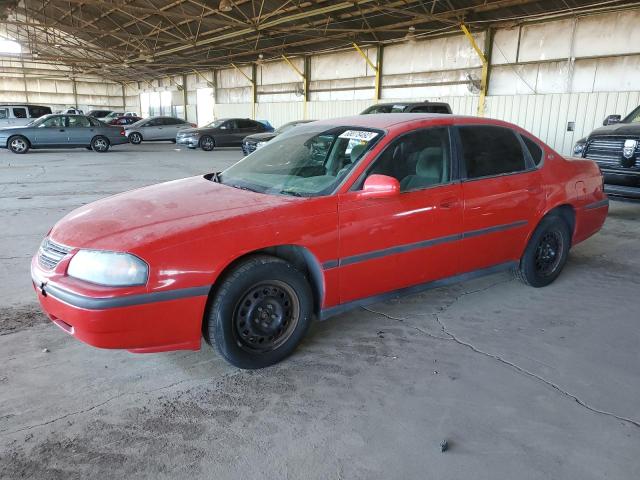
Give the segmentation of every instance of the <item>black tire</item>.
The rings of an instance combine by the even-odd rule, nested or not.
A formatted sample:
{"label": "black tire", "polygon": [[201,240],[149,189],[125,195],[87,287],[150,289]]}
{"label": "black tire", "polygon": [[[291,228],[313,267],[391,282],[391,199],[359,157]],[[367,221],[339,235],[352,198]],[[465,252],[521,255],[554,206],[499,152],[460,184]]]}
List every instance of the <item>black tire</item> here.
{"label": "black tire", "polygon": [[87,151],[88,150],[91,151],[92,149],[92,147],[85,147]]}
{"label": "black tire", "polygon": [[311,289],[305,276],[290,264],[281,259],[265,255],[255,255],[244,260],[224,278],[217,289],[204,326],[205,339],[209,342],[213,340],[219,352],[228,362],[237,367],[245,369],[255,369],[267,367],[284,359],[292,353],[305,335],[310,325],[312,317],[313,301]]}
{"label": "black tire", "polygon": [[129,136],[129,141],[131,144],[138,145],[143,142],[143,138],[141,134],[137,132],[132,132]]}
{"label": "black tire", "polygon": [[553,282],[560,274],[566,262],[571,243],[571,231],[565,220],[559,216],[551,214],[542,219],[531,237],[518,266],[515,270],[515,274],[523,283],[537,288],[546,286]]}
{"label": "black tire", "polygon": [[105,137],[100,135],[95,137],[91,140],[91,149],[96,152],[100,153],[104,153],[108,151],[110,147],[110,141]]}
{"label": "black tire", "polygon": [[8,147],[13,153],[18,154],[23,154],[27,153],[30,147],[30,144],[26,137],[19,135],[15,135],[17,136],[10,137],[7,142]]}
{"label": "black tire", "polygon": [[170,142],[174,144],[176,144],[177,141],[175,139],[171,139]]}
{"label": "black tire", "polygon": [[199,147],[204,151],[212,151],[215,147],[215,141],[211,136],[208,135],[202,136],[199,141]]}

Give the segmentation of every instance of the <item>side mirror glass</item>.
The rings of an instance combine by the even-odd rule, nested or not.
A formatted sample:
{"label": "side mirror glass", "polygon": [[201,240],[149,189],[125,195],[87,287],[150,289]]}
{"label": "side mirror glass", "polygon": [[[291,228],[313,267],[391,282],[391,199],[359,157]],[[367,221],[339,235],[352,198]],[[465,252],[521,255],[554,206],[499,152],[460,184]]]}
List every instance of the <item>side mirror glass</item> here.
{"label": "side mirror glass", "polygon": [[605,126],[615,124],[620,122],[621,120],[621,115],[608,115],[603,122],[603,126]]}
{"label": "side mirror glass", "polygon": [[400,193],[400,186],[399,182],[396,178],[384,175],[374,174],[366,179],[364,183],[363,188],[358,195],[359,198],[384,198],[396,196]]}

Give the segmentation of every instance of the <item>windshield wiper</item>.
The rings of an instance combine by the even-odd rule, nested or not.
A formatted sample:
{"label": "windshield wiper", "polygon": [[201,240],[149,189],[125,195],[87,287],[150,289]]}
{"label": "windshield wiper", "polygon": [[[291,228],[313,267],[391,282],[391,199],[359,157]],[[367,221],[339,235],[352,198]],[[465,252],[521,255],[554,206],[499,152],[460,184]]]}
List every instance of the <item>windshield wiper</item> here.
{"label": "windshield wiper", "polygon": [[282,190],[278,193],[294,196],[298,197],[302,197],[304,196],[300,193],[296,191],[288,190]]}

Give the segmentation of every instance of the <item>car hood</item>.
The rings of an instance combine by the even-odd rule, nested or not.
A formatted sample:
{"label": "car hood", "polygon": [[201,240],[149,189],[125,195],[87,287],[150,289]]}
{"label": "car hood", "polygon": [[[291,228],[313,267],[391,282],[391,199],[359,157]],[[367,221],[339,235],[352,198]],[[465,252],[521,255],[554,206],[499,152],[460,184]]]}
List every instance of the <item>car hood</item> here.
{"label": "car hood", "polygon": [[[53,241],[72,247],[136,252],[138,248],[167,248],[186,232],[198,230],[198,235],[212,235],[238,230],[250,224],[254,226],[288,218],[286,212],[276,213],[279,207],[300,202],[301,198],[262,194],[215,183],[200,176],[169,182],[142,188],[106,198],[81,207],[67,215],[55,225],[49,235]],[[269,215],[263,215],[264,211],[269,211]]]}
{"label": "car hood", "polygon": [[0,132],[8,132],[26,128],[26,125],[22,125],[20,126],[1,127],[0,128]]}
{"label": "car hood", "polygon": [[589,137],[597,136],[602,135],[633,135],[635,136],[640,135],[640,123],[620,123],[601,127],[594,130],[590,133]]}
{"label": "car hood", "polygon": [[277,134],[273,132],[266,132],[264,133],[259,133],[250,135],[244,138],[244,141],[251,141],[255,142],[262,141],[268,141],[276,137],[279,134]]}

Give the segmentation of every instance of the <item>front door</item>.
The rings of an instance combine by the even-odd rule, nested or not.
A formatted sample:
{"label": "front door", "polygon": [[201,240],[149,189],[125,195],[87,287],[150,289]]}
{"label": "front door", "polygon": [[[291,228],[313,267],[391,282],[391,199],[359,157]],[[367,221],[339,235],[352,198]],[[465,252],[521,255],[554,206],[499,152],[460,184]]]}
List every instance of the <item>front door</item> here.
{"label": "front door", "polygon": [[68,134],[67,132],[65,116],[57,115],[48,118],[38,125],[35,129],[34,137],[31,143],[35,146],[53,146],[66,145],[68,142]]}
{"label": "front door", "polygon": [[472,271],[518,260],[522,254],[529,234],[535,226],[535,221],[545,209],[545,194],[541,186],[540,175],[529,152],[517,133],[505,127],[482,125],[457,127],[464,179],[462,186],[464,202],[464,238],[462,244],[462,271]]}
{"label": "front door", "polygon": [[[432,127],[413,131],[397,139],[384,150],[350,192],[341,195],[339,201],[339,221],[340,237],[339,254],[340,304],[346,302],[424,283],[454,275],[459,271],[460,244],[459,239],[462,223],[461,185],[455,173],[449,129],[445,127]],[[367,176],[373,174],[389,175],[399,180],[402,191],[397,196],[383,199],[369,199],[358,197],[357,193]]]}

